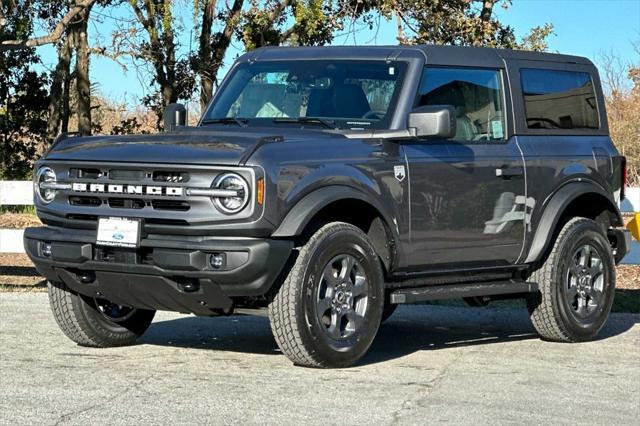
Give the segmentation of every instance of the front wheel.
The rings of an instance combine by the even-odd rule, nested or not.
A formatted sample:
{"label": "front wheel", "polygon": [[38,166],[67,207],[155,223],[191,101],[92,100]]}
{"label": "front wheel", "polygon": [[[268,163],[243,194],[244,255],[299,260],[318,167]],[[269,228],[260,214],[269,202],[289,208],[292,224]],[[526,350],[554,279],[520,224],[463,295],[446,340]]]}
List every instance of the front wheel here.
{"label": "front wheel", "polygon": [[156,311],[137,309],[124,306],[120,306],[103,299],[94,299],[75,293],[64,284],[56,282],[48,282],[49,299],[52,312],[55,319],[63,333],[73,341],[82,346],[93,347],[109,347],[129,345],[145,332],[151,323]]}
{"label": "front wheel", "polygon": [[615,291],[615,263],[609,243],[600,226],[594,221],[583,218],[574,218],[567,223],[560,232],[546,261],[529,279],[539,284],[539,291],[528,298],[527,302],[533,324],[540,336],[548,340],[562,342],[572,342],[593,340],[604,324],[611,309]]}
{"label": "front wheel", "polygon": [[297,365],[320,368],[335,368],[351,366],[367,352],[378,330],[381,320],[384,302],[384,285],[382,269],[376,254],[366,235],[357,227],[345,223],[335,222],[322,227],[300,248],[296,260],[269,307],[271,326],[276,342],[285,355]]}

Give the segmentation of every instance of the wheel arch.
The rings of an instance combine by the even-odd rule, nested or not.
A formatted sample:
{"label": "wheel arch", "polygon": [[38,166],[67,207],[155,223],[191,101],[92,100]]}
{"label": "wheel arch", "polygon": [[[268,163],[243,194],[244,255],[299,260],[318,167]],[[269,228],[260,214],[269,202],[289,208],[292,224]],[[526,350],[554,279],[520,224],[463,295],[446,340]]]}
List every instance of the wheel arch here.
{"label": "wheel arch", "polygon": [[311,228],[332,221],[342,221],[355,225],[368,235],[386,271],[390,271],[396,261],[399,237],[398,229],[393,226],[395,222],[392,215],[373,197],[358,189],[341,185],[332,185],[317,189],[304,197],[293,206],[285,216],[280,225],[271,236],[275,238],[297,238],[304,237],[306,232]]}
{"label": "wheel arch", "polygon": [[602,226],[605,233],[609,227],[618,227],[624,224],[621,214],[612,196],[596,183],[588,181],[569,182],[558,189],[549,199],[538,223],[537,228],[524,263],[534,263],[542,260],[550,248],[557,235],[564,224],[572,218],[580,216],[595,220]]}

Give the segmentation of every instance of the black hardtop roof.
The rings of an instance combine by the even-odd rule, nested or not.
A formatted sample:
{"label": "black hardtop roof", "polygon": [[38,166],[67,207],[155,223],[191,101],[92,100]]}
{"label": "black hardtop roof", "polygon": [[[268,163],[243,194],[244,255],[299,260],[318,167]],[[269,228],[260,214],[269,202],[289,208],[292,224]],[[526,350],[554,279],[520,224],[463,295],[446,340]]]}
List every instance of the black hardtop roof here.
{"label": "black hardtop roof", "polygon": [[278,60],[297,59],[314,60],[349,59],[372,60],[384,58],[390,59],[423,56],[430,65],[442,65],[504,67],[504,62],[520,60],[550,62],[569,64],[593,65],[589,59],[582,57],[552,53],[478,47],[447,46],[435,45],[414,45],[412,46],[329,46],[307,47],[263,47],[250,52],[242,56],[239,60]]}

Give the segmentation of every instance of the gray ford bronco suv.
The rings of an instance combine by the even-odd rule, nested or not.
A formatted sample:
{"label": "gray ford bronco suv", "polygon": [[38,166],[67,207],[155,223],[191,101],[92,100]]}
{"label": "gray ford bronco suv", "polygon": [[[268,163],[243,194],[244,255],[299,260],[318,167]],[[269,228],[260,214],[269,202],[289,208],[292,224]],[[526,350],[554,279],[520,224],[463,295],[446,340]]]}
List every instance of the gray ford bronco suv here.
{"label": "gray ford bronco suv", "polygon": [[104,347],[131,344],[148,328],[157,309],[211,316],[267,309],[277,345],[295,364],[314,367],[343,367],[353,365],[368,351],[381,323],[401,304],[462,297],[471,305],[483,305],[498,298],[525,298],[536,330],[544,340],[576,342],[594,339],[608,317],[614,295],[616,265],[627,253],[631,241],[616,204],[624,197],[625,163],[609,136],[602,89],[596,68],[589,60],[574,56],[476,48],[418,46],[410,47],[330,47],[257,49],[238,58],[196,127],[184,127],[184,106],[172,105],[166,109],[164,134],[131,136],[61,137],[36,165],[34,182],[37,213],[45,226],[25,230],[24,246],[39,272],[48,279],[52,312],[63,333],[82,346]]}

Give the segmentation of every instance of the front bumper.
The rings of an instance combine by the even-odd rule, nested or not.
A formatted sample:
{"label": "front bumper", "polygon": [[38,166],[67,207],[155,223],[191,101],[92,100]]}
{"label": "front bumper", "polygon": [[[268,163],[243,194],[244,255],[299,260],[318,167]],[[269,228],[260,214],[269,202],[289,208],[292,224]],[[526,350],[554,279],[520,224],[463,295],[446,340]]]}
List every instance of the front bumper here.
{"label": "front bumper", "polygon": [[[40,274],[52,281],[61,281],[76,292],[91,297],[101,297],[118,304],[147,309],[165,310],[208,315],[229,311],[233,304],[232,297],[261,296],[268,292],[285,265],[294,246],[292,241],[268,239],[158,236],[143,238],[138,249],[124,249],[95,246],[96,231],[52,227],[26,228],[24,236],[25,249]],[[223,255],[226,263],[217,270],[211,266],[209,260],[214,253]]]}

